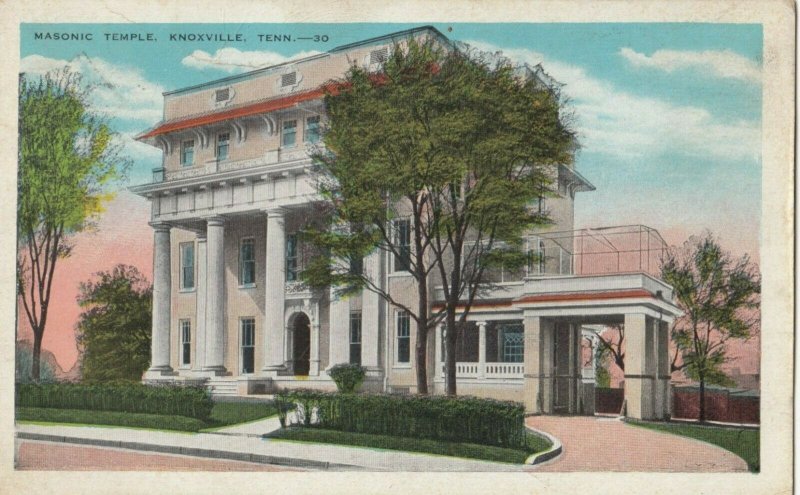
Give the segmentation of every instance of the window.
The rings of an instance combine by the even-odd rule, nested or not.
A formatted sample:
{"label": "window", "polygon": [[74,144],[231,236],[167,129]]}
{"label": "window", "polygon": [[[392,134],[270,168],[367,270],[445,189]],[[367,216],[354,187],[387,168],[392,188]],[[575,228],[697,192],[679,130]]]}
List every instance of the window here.
{"label": "window", "polygon": [[286,239],[286,281],[296,281],[298,273],[297,240],[297,234],[289,234]]}
{"label": "window", "polygon": [[296,141],[296,134],[297,120],[289,120],[283,122],[282,131],[282,140],[281,142],[283,147],[291,147],[295,145]]}
{"label": "window", "polygon": [[388,47],[382,47],[384,48],[377,49],[370,52],[370,57],[369,61],[370,65],[375,64],[383,63],[388,57]]}
{"label": "window", "polygon": [[180,278],[180,288],[186,290],[194,289],[194,243],[180,243],[180,263],[181,267]]}
{"label": "window", "polygon": [[191,363],[191,329],[190,320],[186,319],[179,320],[180,338],[180,362],[182,366],[189,366]]}
{"label": "window", "polygon": [[230,133],[219,133],[217,137],[216,155],[218,160],[226,160],[228,157],[229,147]]}
{"label": "window", "polygon": [[314,116],[306,118],[306,125],[304,134],[304,138],[305,142],[313,143],[317,143],[320,139],[320,131],[319,127],[320,123],[320,116]]}
{"label": "window", "polygon": [[253,318],[244,318],[240,320],[241,334],[241,374],[252,374],[254,370],[255,329],[255,323]]}
{"label": "window", "polygon": [[194,140],[187,140],[182,142],[181,147],[181,165],[185,166],[189,166],[193,164]]}
{"label": "window", "polygon": [[226,89],[221,89],[216,91],[215,96],[215,101],[219,103],[219,102],[223,102],[226,101],[230,98],[230,88],[224,88]]}
{"label": "window", "polygon": [[255,265],[254,242],[254,238],[246,238],[241,241],[240,247],[239,264],[240,268],[239,275],[239,281],[241,286],[251,286],[255,284]]}
{"label": "window", "polygon": [[397,351],[396,355],[397,359],[397,363],[410,363],[410,322],[408,313],[404,311],[399,311],[397,314]]}
{"label": "window", "polygon": [[545,243],[543,239],[534,240],[536,248],[528,250],[528,274],[536,274],[540,275],[545,273],[546,265],[546,259]]}
{"label": "window", "polygon": [[349,363],[361,365],[361,350],[362,328],[362,316],[360,310],[359,312],[350,312],[350,325],[349,340],[350,354]]}
{"label": "window", "polygon": [[410,270],[411,251],[410,246],[410,220],[404,219],[394,221],[395,232],[394,232],[396,252],[394,259],[394,272],[406,271]]}
{"label": "window", "polygon": [[297,80],[297,72],[290,72],[292,73],[283,74],[281,77],[281,87],[292,86],[296,84]]}
{"label": "window", "polygon": [[501,327],[501,351],[502,349],[501,361],[505,362],[520,363],[524,361],[524,331],[522,325],[518,324],[508,324]]}

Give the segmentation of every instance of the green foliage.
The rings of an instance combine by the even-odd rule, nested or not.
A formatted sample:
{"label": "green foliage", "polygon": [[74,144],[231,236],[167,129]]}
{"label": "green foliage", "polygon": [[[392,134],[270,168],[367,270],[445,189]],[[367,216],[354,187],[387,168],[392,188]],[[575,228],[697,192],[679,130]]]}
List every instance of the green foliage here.
{"label": "green foliage", "polygon": [[102,425],[130,428],[140,428],[192,432],[197,432],[207,427],[206,423],[198,419],[181,416],[92,410],[40,408],[28,407],[17,407],[15,420],[33,422],[71,424]]}
{"label": "green foliage", "polygon": [[355,393],[364,380],[366,374],[364,368],[356,364],[343,363],[332,366],[328,373],[336,384],[338,391],[344,393]]}
{"label": "green foliage", "polygon": [[213,407],[209,421],[209,424],[217,426],[225,426],[253,421],[276,415],[277,410],[274,404],[261,402],[254,403],[244,402],[227,402],[215,401]]}
{"label": "green foliage", "polygon": [[[557,89],[545,85],[540,78],[523,76],[509,61],[454,46],[443,47],[438,40],[410,41],[396,45],[380,70],[372,73],[355,64],[343,80],[334,82],[325,100],[328,122],[322,137],[326,148],[314,155],[320,174],[319,187],[329,206],[326,225],[305,232],[322,253],[311,260],[302,276],[313,287],[337,286],[344,295],[368,288],[409,313],[417,323],[418,342],[426,342],[426,333],[449,311],[448,326],[454,327],[455,306],[465,298],[467,302],[459,317],[465,320],[479,285],[488,283],[484,271],[501,265],[511,269],[523,266],[528,257],[520,250],[524,233],[550,222],[546,213],[530,206],[541,197],[553,195],[558,164],[571,164],[576,142],[563,117]],[[352,273],[345,260],[366,255],[380,248],[395,256],[410,252],[409,272],[419,285],[417,308],[397,301],[366,274]],[[443,287],[446,308],[428,314],[427,285],[432,273]],[[400,217],[410,219],[411,247],[399,245],[390,222]],[[425,389],[424,362],[417,362],[418,389]],[[455,333],[446,342],[448,360],[454,359]]]}
{"label": "green foliage", "polygon": [[205,421],[210,418],[213,405],[210,395],[204,389],[195,387],[149,386],[138,384],[113,384],[91,385],[61,383],[57,384],[17,384],[15,402],[18,407],[27,407],[105,411],[185,416]]}
{"label": "green foliage", "polygon": [[82,353],[82,375],[85,382],[103,382],[121,380],[138,381],[149,365],[151,336],[152,286],[134,266],[118,265],[110,271],[97,273],[97,280],[81,283],[78,303],[83,310],[77,324],[77,341]]}
{"label": "green foliage", "polygon": [[112,197],[107,187],[111,181],[123,177],[131,162],[120,157],[121,146],[115,143],[115,135],[103,119],[90,111],[86,90],[77,74],[65,70],[46,74],[37,80],[30,80],[23,74],[19,81],[19,129],[17,231],[19,247],[17,259],[17,288],[22,307],[34,334],[32,377],[38,382],[41,344],[47,321],[51,289],[57,261],[70,255],[69,235],[84,230],[102,210],[102,202]]}
{"label": "green foliage", "polygon": [[471,443],[442,441],[384,435],[345,432],[318,428],[292,428],[277,430],[269,434],[270,439],[313,442],[407,451],[485,460],[495,462],[502,462],[522,464],[531,454],[544,451],[550,448],[550,442],[529,433],[529,443],[527,448],[514,448],[490,446]]}
{"label": "green foliage", "polygon": [[592,359],[595,359],[595,383],[598,388],[609,388],[611,384],[611,374],[609,370],[611,352],[610,347],[601,344],[596,346],[595,354]]}
{"label": "green foliage", "polygon": [[296,407],[294,415],[297,424],[308,426],[313,424],[322,428],[359,433],[364,433],[457,442],[464,442],[507,447],[527,447],[528,438],[524,424],[524,406],[518,403],[468,397],[367,394],[346,394],[308,390],[293,390],[277,393],[276,400],[283,404],[290,404]]}
{"label": "green foliage", "polygon": [[747,255],[735,260],[721,248],[712,234],[706,233],[701,237],[691,237],[680,250],[673,250],[667,256],[662,267],[662,278],[673,287],[676,300],[685,314],[674,323],[672,330],[672,338],[683,361],[679,367],[690,378],[703,384],[707,383],[725,386],[730,386],[733,382],[725,375],[722,365],[728,361],[726,345],[730,339],[747,340],[758,330],[760,318],[760,278],[757,267],[751,263]]}
{"label": "green foliage", "polygon": [[[17,341],[15,352],[15,381],[18,383],[30,383],[33,381],[31,372],[32,364],[32,348],[29,343],[22,341]],[[55,370],[49,362],[45,361],[41,363],[40,372],[40,377],[39,381],[43,383],[48,383],[57,381]]]}

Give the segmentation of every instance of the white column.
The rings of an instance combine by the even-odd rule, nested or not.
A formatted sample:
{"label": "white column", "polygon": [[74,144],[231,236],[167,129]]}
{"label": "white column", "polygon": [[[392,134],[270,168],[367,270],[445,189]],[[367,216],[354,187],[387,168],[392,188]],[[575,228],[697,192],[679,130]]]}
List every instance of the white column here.
{"label": "white column", "polygon": [[444,377],[443,368],[442,350],[443,340],[443,332],[444,324],[441,323],[436,326],[435,331],[435,355],[434,359],[435,367],[433,374],[434,377]]}
{"label": "white column", "polygon": [[196,295],[196,305],[195,342],[195,356],[193,369],[197,370],[201,370],[205,364],[206,342],[206,306],[207,278],[206,274],[207,270],[207,245],[205,232],[197,234],[197,254],[196,258],[197,268]]}
{"label": "white column", "polygon": [[284,317],[285,303],[286,262],[285,257],[286,243],[284,221],[285,213],[283,208],[278,207],[267,210],[266,257],[265,266],[266,270],[265,293],[265,365],[263,369],[268,374],[275,376],[281,370],[285,370],[285,337],[286,333]]}
{"label": "white column", "polygon": [[152,318],[151,365],[148,371],[158,374],[171,372],[170,359],[171,294],[171,256],[170,225],[161,223],[151,224],[154,229],[153,305]]}
{"label": "white column", "polygon": [[310,348],[309,371],[309,376],[319,376],[319,366],[320,362],[319,355],[319,343],[320,325],[317,311],[310,323]]}
{"label": "white column", "polygon": [[206,339],[206,359],[204,365],[204,370],[219,372],[224,372],[225,310],[225,274],[224,251],[224,218],[220,217],[207,218],[207,238],[206,303],[206,321],[205,325]]}
{"label": "white column", "polygon": [[349,333],[350,305],[348,300],[336,296],[335,289],[330,289],[329,318],[329,353],[328,366],[329,368],[337,364],[349,362]]}
{"label": "white column", "polygon": [[[381,300],[379,295],[372,291],[364,289],[362,293],[362,366],[374,371],[379,369],[379,329],[381,325]],[[382,286],[382,250],[377,250],[364,258],[364,273],[375,285]],[[387,332],[391,339],[392,332]],[[412,347],[411,352],[414,352]]]}
{"label": "white column", "polygon": [[646,314],[625,314],[625,330],[626,344],[624,396],[627,409],[627,416],[638,419],[651,419],[653,415],[653,402],[652,398],[653,388],[653,373],[654,369],[648,355],[652,355],[652,332],[648,331],[648,319]]}
{"label": "white column", "polygon": [[542,368],[541,357],[541,325],[542,321],[540,317],[525,316],[524,321],[524,395],[523,399],[525,406],[526,413],[542,413],[541,382],[541,372]]}
{"label": "white column", "polygon": [[485,372],[486,368],[486,327],[487,323],[485,321],[476,322],[479,330],[478,371],[478,378],[485,378],[486,374]]}

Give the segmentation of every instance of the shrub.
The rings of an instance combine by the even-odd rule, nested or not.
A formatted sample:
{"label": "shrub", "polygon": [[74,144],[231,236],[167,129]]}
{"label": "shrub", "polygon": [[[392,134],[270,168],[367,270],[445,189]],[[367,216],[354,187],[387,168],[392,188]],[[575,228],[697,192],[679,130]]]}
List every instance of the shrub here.
{"label": "shrub", "polygon": [[365,377],[365,370],[362,366],[355,364],[343,363],[332,366],[328,373],[336,384],[339,392],[346,393],[355,393],[358,388],[362,383]]}
{"label": "shrub", "polygon": [[90,385],[65,383],[55,384],[17,384],[15,398],[16,406],[64,409],[74,409],[185,416],[205,421],[210,418],[213,405],[210,395],[203,389],[198,387],[154,386],[121,383],[111,384],[94,384]]}
{"label": "shrub", "polygon": [[468,397],[422,396],[407,396],[379,394],[347,394],[307,390],[280,391],[275,398],[281,403],[295,404],[295,423],[306,426],[313,424],[323,428],[358,433],[377,434],[510,447],[527,447],[527,436],[524,421],[524,409],[523,404]]}

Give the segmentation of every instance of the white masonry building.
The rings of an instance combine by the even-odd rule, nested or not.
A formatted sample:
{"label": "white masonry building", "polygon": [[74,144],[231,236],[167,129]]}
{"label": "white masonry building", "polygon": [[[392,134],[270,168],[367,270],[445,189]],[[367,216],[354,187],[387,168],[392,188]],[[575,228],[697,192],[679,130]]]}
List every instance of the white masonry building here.
{"label": "white masonry building", "polygon": [[[165,93],[163,120],[137,138],[163,150],[163,166],[153,171],[153,182],[132,189],[151,201],[154,242],[152,361],[144,382],[175,381],[202,384],[218,395],[262,394],[293,387],[336,389],[326,370],[335,364],[353,362],[367,368],[366,390],[415,393],[415,327],[412,319],[371,292],[338,299],[331,290],[311,291],[297,279],[312,251],[296,235],[310,221],[321,198],[315,188],[308,151],[320,144],[320,126],[324,119],[324,84],[343,75],[353,62],[377,69],[392,45],[411,36],[447,39],[433,27],[423,27],[339,47],[329,52]],[[570,166],[561,166],[558,173],[559,197],[546,199],[553,225],[528,237],[527,246],[538,261],[517,273],[495,272],[497,290],[474,305],[460,337],[456,356],[459,393],[521,401],[531,413],[593,413],[593,385],[582,377],[582,327],[624,323],[626,332],[625,401],[629,417],[662,418],[669,414],[668,324],[680,313],[672,301],[672,288],[653,275],[664,244],[657,232],[642,225],[573,231],[574,194],[595,188]],[[416,287],[404,261],[378,251],[363,260],[363,271],[397,297],[413,303]],[[441,328],[428,344],[429,390],[443,393]],[[410,243],[408,221],[400,219],[394,227],[399,242]],[[433,303],[441,302],[441,289],[432,288]],[[538,69],[528,70],[528,77],[544,77]]]}

